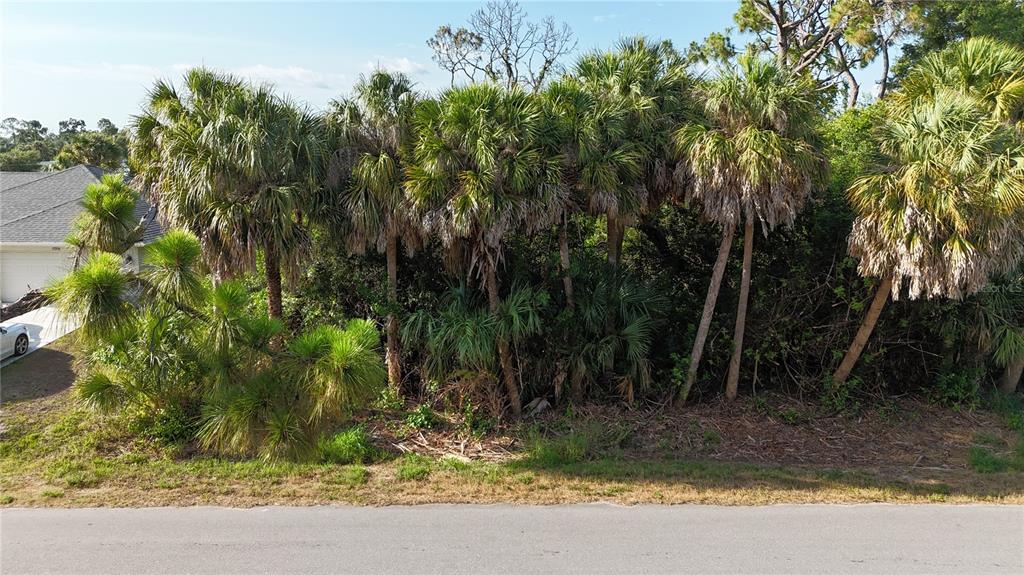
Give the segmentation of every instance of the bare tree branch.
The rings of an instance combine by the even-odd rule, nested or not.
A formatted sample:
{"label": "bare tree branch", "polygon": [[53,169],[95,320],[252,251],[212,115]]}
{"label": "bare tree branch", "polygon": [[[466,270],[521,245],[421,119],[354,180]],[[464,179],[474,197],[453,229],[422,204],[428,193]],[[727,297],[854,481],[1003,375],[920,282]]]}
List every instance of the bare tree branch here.
{"label": "bare tree branch", "polygon": [[426,42],[434,52],[433,60],[449,72],[453,86],[458,73],[462,73],[471,81],[481,76],[509,87],[517,84],[535,91],[539,90],[547,78],[560,70],[559,60],[577,47],[574,34],[566,23],[557,23],[549,16],[538,22],[530,21],[523,7],[513,0],[490,1],[470,16],[467,28],[454,29],[449,25],[441,26],[433,38]]}

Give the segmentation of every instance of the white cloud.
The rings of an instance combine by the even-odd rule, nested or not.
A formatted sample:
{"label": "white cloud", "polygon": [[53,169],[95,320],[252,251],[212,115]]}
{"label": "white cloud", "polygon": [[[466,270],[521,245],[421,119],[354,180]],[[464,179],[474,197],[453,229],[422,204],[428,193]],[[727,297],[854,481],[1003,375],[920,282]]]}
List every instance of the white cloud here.
{"label": "white cloud", "polygon": [[367,70],[374,70],[380,68],[392,72],[398,72],[410,75],[418,75],[426,72],[430,69],[423,64],[410,59],[406,57],[391,57],[377,56],[374,61],[368,61],[365,66]]}
{"label": "white cloud", "polygon": [[611,14],[597,15],[593,16],[593,21],[596,23],[602,23],[613,20],[617,19],[620,15],[613,13]]}
{"label": "white cloud", "polygon": [[260,64],[255,65],[228,69],[227,71],[235,75],[255,81],[269,82],[280,87],[295,87],[314,88],[326,90],[333,90],[338,88],[340,84],[346,82],[347,78],[346,74],[318,72],[307,68],[295,66],[276,67]]}

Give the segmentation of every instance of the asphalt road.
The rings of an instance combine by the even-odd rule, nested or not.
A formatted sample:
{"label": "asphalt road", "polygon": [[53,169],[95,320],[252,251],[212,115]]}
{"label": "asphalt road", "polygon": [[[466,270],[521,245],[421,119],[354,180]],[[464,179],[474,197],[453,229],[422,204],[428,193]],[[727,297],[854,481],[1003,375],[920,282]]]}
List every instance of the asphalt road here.
{"label": "asphalt road", "polygon": [[0,511],[0,570],[7,575],[22,573],[402,573],[803,573],[956,574],[1024,573],[1024,507],[994,506],[772,506],[768,507],[654,506],[625,507],[585,505],[552,507],[483,506],[351,507],[226,509],[219,508],[143,509],[12,509]]}

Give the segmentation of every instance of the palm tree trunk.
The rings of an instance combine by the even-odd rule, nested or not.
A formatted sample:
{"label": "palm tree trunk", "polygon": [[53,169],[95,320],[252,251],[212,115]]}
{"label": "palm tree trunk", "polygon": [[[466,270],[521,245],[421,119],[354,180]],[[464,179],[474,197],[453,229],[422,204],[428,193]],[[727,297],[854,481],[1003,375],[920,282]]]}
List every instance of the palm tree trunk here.
{"label": "palm tree trunk", "polygon": [[387,239],[386,252],[386,261],[388,281],[388,287],[387,298],[389,310],[386,320],[386,360],[388,372],[388,379],[391,389],[397,393],[401,392],[401,384],[402,380],[398,339],[399,326],[395,311],[397,307],[397,238],[394,233],[389,231]]}
{"label": "palm tree trunk", "polygon": [[[521,413],[521,401],[518,386],[513,368],[509,342],[500,336],[497,343],[502,378],[508,394],[513,416],[519,417]],[[486,277],[486,285],[488,294],[490,311],[496,316],[499,312],[500,304],[497,281],[495,271],[491,266],[487,266]]]}
{"label": "palm tree trunk", "polygon": [[682,402],[686,401],[695,381],[712,319],[733,240],[735,233],[735,224],[730,224],[724,229],[722,238],[708,289],[700,322],[690,357],[690,363],[686,382],[680,396]]}
{"label": "palm tree trunk", "polygon": [[574,288],[570,270],[571,265],[568,238],[568,222],[567,216],[563,214],[562,222],[559,228],[559,243],[560,261],[563,274],[563,282],[567,305],[570,309],[574,308]]}
{"label": "palm tree trunk", "polygon": [[609,212],[607,216],[607,259],[608,263],[612,269],[617,269],[619,265],[624,232],[623,227],[618,217]]}
{"label": "palm tree trunk", "polygon": [[728,400],[734,400],[738,393],[738,383],[742,354],[751,275],[752,255],[754,228],[752,217],[748,215],[744,230],[744,245],[742,267],[741,285],[734,333],[733,352],[730,362],[725,393]]}
{"label": "palm tree trunk", "polygon": [[999,390],[1006,394],[1010,394],[1015,393],[1017,389],[1024,370],[1024,359],[1019,359],[1009,363],[1006,368],[1000,380],[999,386]]}
{"label": "palm tree trunk", "polygon": [[267,288],[268,292],[268,311],[270,316],[279,319],[283,317],[280,259],[276,246],[268,246],[264,249]]}
{"label": "palm tree trunk", "polygon": [[856,335],[849,349],[832,377],[833,382],[841,384],[846,381],[857,362],[878,321],[881,312],[888,298],[892,285],[892,277],[885,277],[877,288],[874,298]]}
{"label": "palm tree trunk", "polygon": [[[610,210],[607,215],[607,249],[608,267],[613,283],[609,285],[613,290],[617,290],[620,279],[617,273],[619,268],[624,229],[619,219]],[[605,322],[605,335],[610,336],[615,332],[616,314],[615,306],[610,304],[614,300],[610,299],[607,306]],[[610,382],[612,378],[612,365],[605,368],[601,378],[603,384]]]}

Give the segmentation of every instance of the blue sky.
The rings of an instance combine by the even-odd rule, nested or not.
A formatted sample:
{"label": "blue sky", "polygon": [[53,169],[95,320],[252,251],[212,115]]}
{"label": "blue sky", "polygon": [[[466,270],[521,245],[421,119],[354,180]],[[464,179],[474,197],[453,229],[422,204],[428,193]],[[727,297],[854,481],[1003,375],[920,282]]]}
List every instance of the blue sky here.
{"label": "blue sky", "polygon": [[[177,79],[187,67],[201,64],[277,85],[279,89],[316,108],[347,92],[360,75],[378,66],[409,73],[424,91],[446,87],[449,77],[435,66],[425,42],[442,23],[461,25],[482,2],[179,3],[24,3],[0,2],[0,71],[0,116],[36,119],[53,128],[65,117],[83,118],[91,126],[103,116],[121,126],[137,111],[147,89],[157,77]],[[578,51],[611,46],[619,37],[638,34],[671,39],[680,47],[731,25],[736,1],[701,1],[685,2],[524,2],[530,17],[550,15],[571,25],[579,40]]]}

